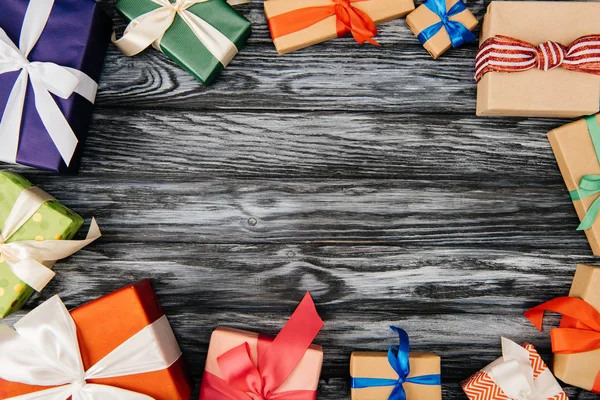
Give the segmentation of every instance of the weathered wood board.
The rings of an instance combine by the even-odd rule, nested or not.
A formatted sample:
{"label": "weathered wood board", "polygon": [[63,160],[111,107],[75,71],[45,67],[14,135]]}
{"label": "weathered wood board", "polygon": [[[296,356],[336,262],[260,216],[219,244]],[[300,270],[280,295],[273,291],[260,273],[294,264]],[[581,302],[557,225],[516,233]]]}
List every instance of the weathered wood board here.
{"label": "weathered wood board", "polygon": [[[385,350],[397,340],[387,326],[393,324],[409,330],[415,349],[438,352],[443,358],[444,400],[464,399],[459,382],[500,355],[500,336],[533,342],[549,361],[549,335],[537,332],[521,315],[530,306],[567,293],[577,262],[595,263],[584,235],[574,230],[578,222],[544,133],[568,121],[555,119],[475,118],[475,85],[472,78],[476,43],[449,52],[437,61],[432,61],[400,19],[380,27],[381,48],[358,45],[346,37],[280,57],[271,45],[260,1],[239,8],[255,25],[250,42],[211,88],[205,88],[161,54],[151,49],[134,58],[123,57],[111,46],[80,175],[61,177],[27,168],[2,165],[2,169],[22,173],[87,218],[96,216],[105,234],[99,242],[56,266],[57,278],[21,312],[6,321],[12,323],[34,306],[58,292],[71,308],[141,278],[150,276],[174,328],[197,383],[201,378],[211,329],[220,324],[276,334],[306,290],[311,290],[326,324],[317,341],[325,347],[325,363],[319,390],[319,400],[349,399],[348,363],[351,350]],[[125,23],[111,8],[115,0],[101,0],[121,32]],[[575,388],[566,388],[572,399],[589,400],[598,396]],[[466,3],[481,18],[488,0]]]}

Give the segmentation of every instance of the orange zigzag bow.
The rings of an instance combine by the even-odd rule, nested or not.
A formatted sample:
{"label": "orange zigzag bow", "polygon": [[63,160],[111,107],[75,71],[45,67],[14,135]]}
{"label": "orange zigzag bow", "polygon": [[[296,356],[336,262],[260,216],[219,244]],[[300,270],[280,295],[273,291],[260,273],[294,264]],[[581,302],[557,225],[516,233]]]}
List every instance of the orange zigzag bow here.
{"label": "orange zigzag bow", "polygon": [[486,40],[480,47],[476,57],[475,78],[478,82],[487,72],[520,72],[536,68],[540,70],[547,71],[558,67],[573,71],[600,75],[600,35],[592,35],[580,37],[567,46],[552,41],[548,41],[537,46],[527,42],[507,36],[497,35]]}
{"label": "orange zigzag bow", "polygon": [[351,4],[353,3],[368,0],[332,0],[332,5],[310,7],[302,8],[277,15],[268,19],[270,29],[272,38],[274,39],[294,33],[307,28],[331,16],[336,15],[336,28],[338,37],[351,33],[356,41],[360,44],[367,42],[379,46],[379,44],[372,38],[377,35],[377,29],[375,24],[369,15]]}
{"label": "orange zigzag bow", "polygon": [[[553,353],[560,354],[572,354],[586,352],[600,349],[600,313],[595,308],[585,301],[579,298],[573,297],[560,297],[544,303],[525,312],[524,316],[528,318],[541,332],[544,314],[547,311],[555,312],[563,315],[563,319],[559,328],[555,328],[550,331]],[[595,380],[592,391],[600,394],[600,371]]]}

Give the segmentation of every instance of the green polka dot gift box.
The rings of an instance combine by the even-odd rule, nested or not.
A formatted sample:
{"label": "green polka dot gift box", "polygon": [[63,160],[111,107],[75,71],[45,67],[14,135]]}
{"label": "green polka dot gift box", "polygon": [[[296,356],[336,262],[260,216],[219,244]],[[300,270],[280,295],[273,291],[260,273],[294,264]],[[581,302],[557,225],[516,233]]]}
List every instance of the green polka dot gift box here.
{"label": "green polka dot gift box", "polygon": [[[9,238],[3,238],[6,244],[29,240],[41,242],[45,240],[69,240],[78,232],[84,221],[81,217],[54,199],[43,203],[31,217],[25,222]],[[0,318],[4,318],[22,307],[33,294],[35,290],[15,275],[11,270],[2,253],[0,253]],[[4,227],[7,220],[17,200],[23,191],[34,186],[28,180],[16,174],[0,171],[0,227]],[[52,262],[43,262],[48,267],[52,267]]]}

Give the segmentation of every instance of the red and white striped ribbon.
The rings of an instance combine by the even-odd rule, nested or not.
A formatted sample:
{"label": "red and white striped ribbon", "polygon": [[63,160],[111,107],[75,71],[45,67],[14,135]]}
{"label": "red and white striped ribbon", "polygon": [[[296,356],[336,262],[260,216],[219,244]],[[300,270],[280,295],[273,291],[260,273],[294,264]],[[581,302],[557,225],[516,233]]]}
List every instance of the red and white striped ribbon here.
{"label": "red and white striped ribbon", "polygon": [[476,57],[475,78],[478,82],[487,72],[520,72],[535,68],[546,71],[559,67],[573,71],[600,75],[600,35],[591,35],[578,38],[567,47],[557,42],[549,41],[536,46],[528,42],[506,36],[498,35],[486,40],[480,47]]}

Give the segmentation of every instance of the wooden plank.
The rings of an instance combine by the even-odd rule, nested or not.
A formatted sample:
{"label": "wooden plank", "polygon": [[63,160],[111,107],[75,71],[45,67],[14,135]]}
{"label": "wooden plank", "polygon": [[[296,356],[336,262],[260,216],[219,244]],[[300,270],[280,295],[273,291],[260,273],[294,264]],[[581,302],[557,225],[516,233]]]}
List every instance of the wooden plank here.
{"label": "wooden plank", "polygon": [[[353,246],[330,244],[211,245],[193,244],[172,245],[102,241],[98,244],[57,265],[57,277],[46,290],[27,306],[32,307],[57,292],[71,308],[117,288],[115,277],[119,276],[119,286],[146,277],[152,277],[159,296],[179,338],[195,379],[200,380],[211,330],[220,324],[274,334],[281,328],[306,290],[311,290],[326,325],[316,341],[324,346],[326,354],[319,395],[323,399],[348,399],[348,357],[352,350],[385,350],[397,340],[388,328],[390,324],[402,326],[412,334],[414,350],[435,351],[443,357],[444,393],[446,399],[464,399],[457,383],[500,355],[499,336],[503,335],[518,341],[526,339],[539,346],[544,357],[549,360],[548,333],[538,333],[520,314],[528,307],[568,291],[575,263],[593,259],[561,254],[549,255],[544,251],[529,252],[487,249],[475,246],[449,250],[438,246],[416,247],[367,245]],[[576,390],[569,391],[580,399],[594,398]],[[22,311],[7,320],[13,322],[26,311]],[[558,322],[558,318],[549,318],[548,327]]]}

